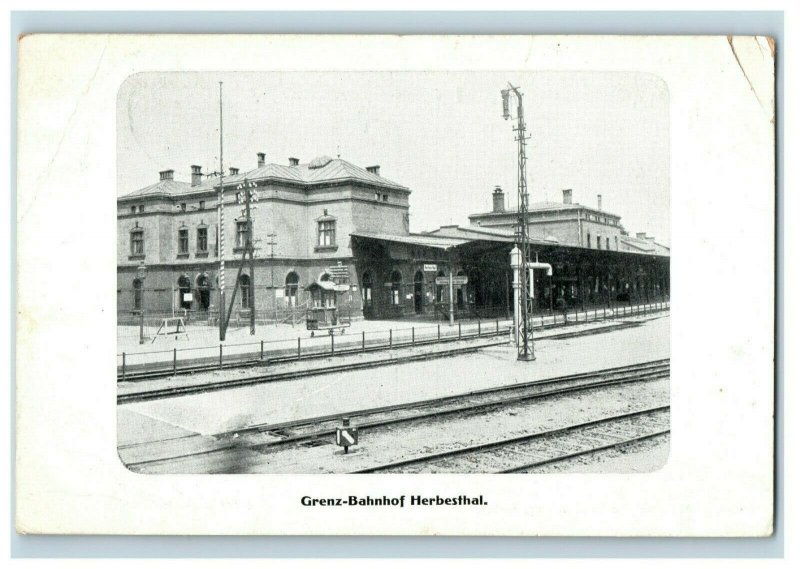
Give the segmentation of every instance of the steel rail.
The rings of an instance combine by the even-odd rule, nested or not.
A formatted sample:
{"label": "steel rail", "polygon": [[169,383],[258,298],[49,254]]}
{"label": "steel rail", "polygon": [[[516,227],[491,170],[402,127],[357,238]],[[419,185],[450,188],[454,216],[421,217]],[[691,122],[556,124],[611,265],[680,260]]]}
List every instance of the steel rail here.
{"label": "steel rail", "polygon": [[565,461],[574,458],[623,446],[634,443],[652,439],[670,433],[671,429],[667,429],[645,435],[615,442],[605,445],[562,455],[548,459],[536,461],[523,465],[497,471],[496,473],[516,473],[525,471],[533,468]]}
{"label": "steel rail", "polygon": [[[491,409],[542,398],[564,395],[600,388],[660,379],[668,377],[668,359],[652,362],[577,374],[544,380],[468,392],[463,394],[361,410],[275,424],[254,425],[243,429],[218,434],[219,439],[230,435],[275,431],[316,425],[345,418],[361,417],[400,410],[411,410],[445,404],[474,397],[555,385],[595,377],[605,377],[611,375],[623,375],[615,379],[603,379],[565,388],[547,389],[535,393],[531,393],[421,413],[415,413],[358,424],[360,430],[372,429],[402,423],[426,420],[431,418]],[[290,444],[299,444],[335,434],[334,427],[293,435],[272,441],[245,445],[249,449],[258,451]],[[131,462],[128,466],[144,465],[221,452],[235,448],[242,448],[242,444],[231,444],[226,446],[203,450],[182,455]],[[153,444],[149,442],[141,445]]]}
{"label": "steel rail", "polygon": [[[350,343],[345,347],[331,352],[328,347],[320,344],[320,350],[299,355],[292,349],[281,350],[288,355],[283,355],[261,359],[252,357],[252,353],[242,354],[240,358],[236,358],[236,354],[232,354],[228,357],[234,360],[223,364],[213,363],[157,369],[146,371],[125,372],[124,379],[119,371],[117,377],[118,382],[133,382],[210,371],[256,366],[264,366],[310,360],[372,352],[391,351],[404,348],[451,343],[466,340],[507,336],[511,327],[506,326],[498,330],[491,330],[479,333],[475,332],[464,332],[461,336],[445,337],[440,339],[432,338],[398,342],[388,345],[384,343],[361,345],[358,341]],[[208,360],[220,361],[215,357],[208,356]]]}
{"label": "steel rail", "polygon": [[260,375],[244,378],[226,380],[201,384],[172,387],[118,395],[116,403],[120,404],[187,395],[264,383],[290,380],[325,374],[353,371],[440,357],[447,357],[477,351],[484,348],[507,344],[507,340],[502,340],[429,353],[412,354],[386,359],[363,362],[356,362],[313,369],[308,369]]}
{"label": "steel rail", "polygon": [[551,437],[598,425],[661,412],[668,410],[671,406],[667,405],[594,420],[555,429],[478,444],[447,451],[402,460],[357,470],[350,473],[372,473],[394,469],[417,464],[427,463],[458,456],[478,453],[522,442],[529,442],[533,440]]}

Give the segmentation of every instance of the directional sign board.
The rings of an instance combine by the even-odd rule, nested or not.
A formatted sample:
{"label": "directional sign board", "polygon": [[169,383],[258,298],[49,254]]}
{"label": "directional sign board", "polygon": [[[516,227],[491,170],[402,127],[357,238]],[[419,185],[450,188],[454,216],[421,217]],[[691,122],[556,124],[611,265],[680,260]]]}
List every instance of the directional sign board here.
{"label": "directional sign board", "polygon": [[435,264],[424,264],[423,267],[423,271],[426,272],[436,272],[437,270],[437,265]]}
{"label": "directional sign board", "polygon": [[338,446],[349,447],[358,444],[358,427],[348,426],[346,427],[338,427],[336,431],[336,443]]}
{"label": "directional sign board", "polygon": [[[454,286],[460,286],[468,284],[468,276],[452,276],[452,282]],[[445,286],[449,285],[450,281],[450,277],[436,277],[435,284],[441,286]]]}

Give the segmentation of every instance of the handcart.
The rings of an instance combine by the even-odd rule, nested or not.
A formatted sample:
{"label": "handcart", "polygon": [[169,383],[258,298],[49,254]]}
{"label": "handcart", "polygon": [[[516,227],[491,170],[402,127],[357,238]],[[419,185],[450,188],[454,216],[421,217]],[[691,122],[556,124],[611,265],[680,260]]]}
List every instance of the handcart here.
{"label": "handcart", "polygon": [[312,307],[306,310],[306,328],[311,331],[311,337],[315,337],[315,332],[326,330],[329,335],[333,335],[337,329],[341,334],[345,333],[346,328],[350,327],[351,321],[349,316],[340,315],[335,307]]}

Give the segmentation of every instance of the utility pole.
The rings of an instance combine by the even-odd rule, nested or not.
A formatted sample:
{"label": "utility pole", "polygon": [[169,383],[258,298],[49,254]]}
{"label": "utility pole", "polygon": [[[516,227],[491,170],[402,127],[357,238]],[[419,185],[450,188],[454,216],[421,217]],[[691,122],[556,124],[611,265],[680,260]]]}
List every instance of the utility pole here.
{"label": "utility pole", "polygon": [[276,244],[275,237],[278,235],[275,233],[271,233],[266,235],[269,239],[269,241],[265,243],[270,246],[270,284],[273,294],[274,316],[274,323],[276,327],[278,323],[278,319],[277,296],[274,284],[274,247]]}
{"label": "utility pole", "polygon": [[224,257],[225,253],[224,232],[224,178],[223,155],[223,127],[222,80],[219,83],[219,106],[220,138],[219,142],[220,148],[219,182],[218,213],[218,244],[219,266],[219,285],[220,289],[219,312],[219,337],[220,341],[225,341],[226,328],[225,321],[225,262]]}
{"label": "utility pole", "polygon": [[[258,201],[258,195],[255,189],[257,184],[246,179],[236,187],[238,191],[236,196],[239,203],[244,203],[245,207],[243,212],[246,220],[246,241],[242,261],[243,266],[245,254],[249,256],[249,265],[250,281],[248,301],[247,303],[250,314],[250,334],[255,336],[255,284],[254,241],[253,223],[252,219],[251,210],[257,208],[257,206],[251,206],[251,201]],[[237,287],[238,285],[238,274],[237,276]],[[239,272],[241,275],[241,266]]]}
{"label": "utility pole", "polygon": [[520,90],[509,83],[508,88],[501,91],[503,104],[503,117],[506,121],[512,117],[509,111],[509,101],[511,93],[515,95],[517,102],[517,126],[513,129],[516,134],[518,161],[518,217],[517,246],[520,252],[522,269],[519,275],[519,308],[520,316],[517,323],[520,340],[518,347],[518,360],[527,361],[535,360],[532,332],[532,325],[530,318],[532,310],[529,304],[528,293],[531,285],[530,280],[530,273],[527,269],[527,265],[530,259],[530,245],[528,237],[528,197],[526,167],[527,162],[526,149],[527,140],[522,97]]}
{"label": "utility pole", "polygon": [[251,214],[251,196],[246,179],[245,180],[244,187],[246,216],[248,232],[247,241],[247,247],[249,254],[250,290],[249,298],[250,318],[250,334],[255,336],[255,274],[253,234],[253,224]]}

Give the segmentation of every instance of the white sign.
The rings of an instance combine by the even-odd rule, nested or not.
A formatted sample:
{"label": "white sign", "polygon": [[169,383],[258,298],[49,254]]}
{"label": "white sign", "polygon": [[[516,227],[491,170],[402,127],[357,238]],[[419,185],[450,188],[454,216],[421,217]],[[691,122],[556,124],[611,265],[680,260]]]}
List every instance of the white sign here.
{"label": "white sign", "polygon": [[[468,276],[452,276],[452,282],[454,286],[460,286],[468,284]],[[449,285],[450,281],[450,277],[437,277],[435,280],[435,284],[441,286],[445,286]]]}
{"label": "white sign", "polygon": [[437,270],[437,265],[435,264],[424,264],[423,267],[423,271],[426,272],[436,272]]}
{"label": "white sign", "polygon": [[193,294],[191,293],[183,293],[183,302],[192,302],[193,298]]}
{"label": "white sign", "polygon": [[278,298],[284,298],[285,294],[285,293],[284,289],[280,288],[276,289],[275,290],[275,297]]}

